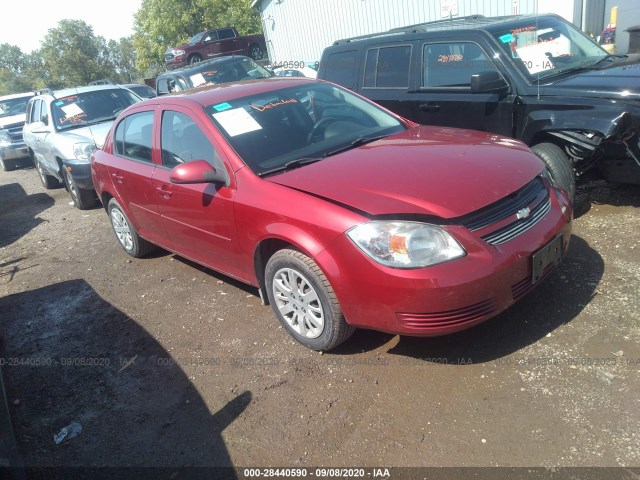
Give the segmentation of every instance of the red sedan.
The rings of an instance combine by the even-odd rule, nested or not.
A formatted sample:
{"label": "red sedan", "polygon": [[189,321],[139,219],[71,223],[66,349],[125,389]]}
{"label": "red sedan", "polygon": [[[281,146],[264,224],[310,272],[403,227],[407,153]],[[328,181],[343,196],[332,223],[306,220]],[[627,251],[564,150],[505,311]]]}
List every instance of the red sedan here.
{"label": "red sedan", "polygon": [[127,253],[140,258],[155,245],[257,287],[287,331],[299,342],[314,350],[329,350],[349,338],[355,326],[408,335],[429,336],[447,334],[473,326],[505,310],[552,271],[566,251],[571,233],[572,207],[566,192],[557,187],[541,162],[523,143],[508,138],[460,129],[419,126],[393,114],[371,102],[336,85],[309,79],[272,79],[203,88],[186,94],[148,100],[127,108],[115,122],[102,150],[96,151],[91,162],[94,186],[110,217],[115,234]]}

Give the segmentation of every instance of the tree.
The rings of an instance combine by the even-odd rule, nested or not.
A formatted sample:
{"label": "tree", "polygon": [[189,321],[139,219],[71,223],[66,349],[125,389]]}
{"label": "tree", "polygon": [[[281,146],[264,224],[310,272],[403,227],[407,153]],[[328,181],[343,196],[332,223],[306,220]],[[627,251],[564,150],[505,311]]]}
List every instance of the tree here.
{"label": "tree", "polygon": [[107,78],[113,73],[114,68],[110,61],[106,42],[103,37],[96,37],[93,32],[93,28],[82,20],[66,20],[59,21],[57,28],[50,29],[45,37],[41,51],[45,70],[50,76],[48,83],[50,87],[55,88],[68,87],[86,84],[96,79]]}
{"label": "tree", "polygon": [[164,52],[169,48],[183,43],[200,31],[228,26],[234,26],[242,34],[261,33],[262,29],[259,14],[256,9],[250,8],[251,0],[143,0],[140,8],[135,15],[135,27],[134,44],[137,54],[137,66],[140,71],[154,70],[158,72],[164,69]]}

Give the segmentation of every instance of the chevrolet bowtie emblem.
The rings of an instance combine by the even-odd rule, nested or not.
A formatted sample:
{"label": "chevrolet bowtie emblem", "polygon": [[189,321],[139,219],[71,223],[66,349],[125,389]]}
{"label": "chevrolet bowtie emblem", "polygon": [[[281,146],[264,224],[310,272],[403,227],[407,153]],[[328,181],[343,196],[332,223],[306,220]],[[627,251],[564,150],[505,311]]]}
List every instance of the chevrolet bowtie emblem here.
{"label": "chevrolet bowtie emblem", "polygon": [[529,207],[526,207],[517,211],[516,216],[518,220],[523,219],[525,219],[529,217],[531,211]]}

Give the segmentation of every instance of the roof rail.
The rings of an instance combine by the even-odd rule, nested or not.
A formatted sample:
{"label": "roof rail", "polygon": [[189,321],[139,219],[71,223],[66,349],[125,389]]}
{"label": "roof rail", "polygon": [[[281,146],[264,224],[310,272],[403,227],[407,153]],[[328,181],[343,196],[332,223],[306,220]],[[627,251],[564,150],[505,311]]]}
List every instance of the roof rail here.
{"label": "roof rail", "polygon": [[335,45],[356,41],[393,35],[396,35],[402,33],[413,33],[423,30],[421,29],[427,30],[426,27],[430,26],[441,25],[449,23],[454,24],[460,22],[472,20],[477,20],[486,18],[484,15],[477,14],[473,15],[460,17],[455,17],[438,20],[394,28],[384,32],[363,35],[340,40],[334,42]]}
{"label": "roof rail", "polygon": [[53,90],[51,88],[47,87],[42,89],[34,91],[35,95],[53,94]]}

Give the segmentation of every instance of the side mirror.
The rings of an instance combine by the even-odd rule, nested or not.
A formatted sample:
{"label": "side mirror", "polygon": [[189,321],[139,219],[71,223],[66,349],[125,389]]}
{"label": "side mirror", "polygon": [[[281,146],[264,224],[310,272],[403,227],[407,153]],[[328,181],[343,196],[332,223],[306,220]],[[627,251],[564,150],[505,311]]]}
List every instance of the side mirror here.
{"label": "side mirror", "polygon": [[224,171],[219,171],[212,167],[209,163],[204,160],[195,160],[177,166],[172,169],[170,176],[170,182],[177,184],[186,184],[215,183],[227,185],[228,181],[227,177]]}
{"label": "side mirror", "polygon": [[471,93],[480,93],[499,92],[508,90],[509,86],[507,82],[499,72],[495,70],[489,70],[476,73],[471,76]]}
{"label": "side mirror", "polygon": [[41,116],[41,120],[44,126],[48,126],[49,124],[49,118],[48,114],[44,114]]}

